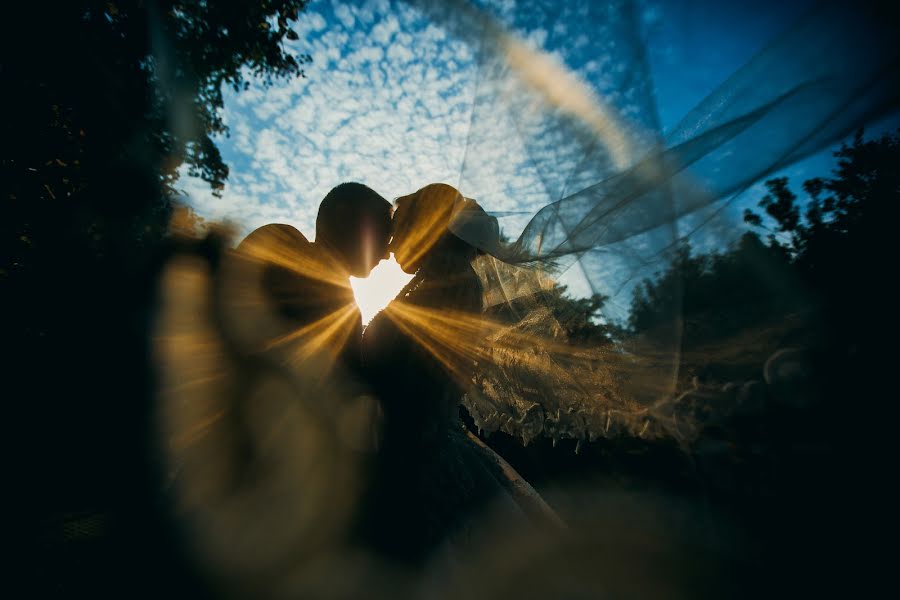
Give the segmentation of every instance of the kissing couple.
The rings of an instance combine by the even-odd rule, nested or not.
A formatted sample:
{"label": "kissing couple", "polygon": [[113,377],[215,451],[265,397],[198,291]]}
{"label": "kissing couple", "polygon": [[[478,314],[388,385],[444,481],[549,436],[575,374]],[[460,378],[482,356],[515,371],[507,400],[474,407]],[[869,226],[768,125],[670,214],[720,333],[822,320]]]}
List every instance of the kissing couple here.
{"label": "kissing couple", "polygon": [[[554,513],[516,471],[463,425],[460,402],[478,374],[473,345],[480,341],[484,288],[472,264],[481,251],[452,232],[461,222],[478,223],[480,236],[500,239],[497,223],[475,202],[447,184],[431,184],[392,203],[361,183],[342,183],[330,191],[319,206],[314,243],[290,225],[270,224],[253,231],[237,249],[263,266],[258,279],[262,298],[277,325],[244,324],[246,330],[269,339],[260,346],[280,349],[279,359],[304,369],[313,364],[355,396],[375,399],[367,420],[367,479],[349,541],[386,558],[412,565],[423,563],[439,551],[455,552],[472,536],[477,519],[489,507],[529,521],[559,523]],[[367,277],[378,262],[392,255],[412,279],[364,330],[348,277]]]}

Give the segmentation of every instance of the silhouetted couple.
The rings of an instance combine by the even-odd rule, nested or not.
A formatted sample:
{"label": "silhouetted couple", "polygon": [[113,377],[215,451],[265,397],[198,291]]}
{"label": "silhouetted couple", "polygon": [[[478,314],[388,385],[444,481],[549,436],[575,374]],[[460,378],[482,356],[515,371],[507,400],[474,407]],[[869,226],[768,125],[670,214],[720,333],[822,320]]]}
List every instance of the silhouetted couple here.
{"label": "silhouetted couple", "polygon": [[[490,506],[506,505],[506,511],[532,515],[547,508],[499,457],[465,430],[458,414],[460,400],[477,373],[471,345],[476,344],[484,289],[471,263],[480,251],[451,232],[450,225],[463,211],[484,211],[449,185],[433,184],[396,200],[394,207],[370,188],[357,183],[343,183],[330,191],[321,204],[317,217],[315,242],[309,243],[294,227],[270,224],[253,232],[238,248],[267,264],[262,279],[267,300],[286,321],[286,337],[301,344],[300,357],[326,352],[336,360],[335,377],[353,381],[351,393],[377,398],[381,415],[377,445],[353,536],[355,542],[383,556],[414,564],[426,559],[440,548],[454,548],[469,536],[479,514]],[[404,271],[415,276],[390,305],[373,319],[363,334],[360,314],[353,301],[348,276],[364,277],[391,251]],[[534,498],[521,498],[526,487]]]}

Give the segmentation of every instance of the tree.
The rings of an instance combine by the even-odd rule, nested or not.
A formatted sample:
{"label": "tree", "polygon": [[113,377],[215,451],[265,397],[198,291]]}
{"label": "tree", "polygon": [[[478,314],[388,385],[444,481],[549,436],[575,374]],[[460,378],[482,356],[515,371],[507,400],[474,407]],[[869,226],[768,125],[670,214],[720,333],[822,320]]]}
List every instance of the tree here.
{"label": "tree", "polygon": [[536,309],[548,311],[547,317],[539,320],[543,325],[553,328],[557,328],[568,344],[585,346],[600,346],[608,344],[619,338],[622,332],[618,325],[603,320],[602,311],[608,298],[598,293],[586,298],[575,298],[569,295],[566,285],[555,284],[549,288],[524,297],[513,299],[488,309],[488,314],[500,322],[513,323],[519,322],[532,311]]}
{"label": "tree", "polygon": [[229,173],[212,138],[228,133],[221,116],[223,85],[245,90],[253,76],[267,86],[275,79],[301,76],[309,55],[295,56],[284,47],[284,40],[298,39],[290,26],[305,6],[305,0],[207,1],[84,0],[78,1],[13,3],[6,7],[0,26],[3,62],[0,71],[7,118],[0,141],[0,178],[5,205],[0,227],[0,285],[9,289],[14,324],[29,337],[46,329],[40,322],[51,306],[35,307],[57,287],[48,283],[68,270],[100,281],[146,268],[162,239],[171,213],[173,188],[182,164],[220,191]]}
{"label": "tree", "polygon": [[785,178],[767,182],[770,192],[760,203],[766,217],[747,210],[744,220],[755,228],[770,231],[769,244],[771,248],[786,253],[801,280],[814,297],[817,307],[841,335],[865,331],[859,325],[884,314],[879,303],[882,294],[869,294],[884,276],[882,261],[887,256],[888,244],[900,219],[900,130],[866,141],[860,129],[850,144],[843,144],[834,154],[839,161],[831,177],[809,179],[803,183],[807,198],[801,210],[797,196],[789,190]]}
{"label": "tree", "polygon": [[[678,318],[683,322],[682,349],[688,353],[704,345],[736,345],[739,334],[769,328],[779,337],[772,344],[786,343],[785,324],[800,316],[805,322],[805,340],[815,337],[817,344],[838,356],[864,344],[880,330],[879,322],[888,314],[887,295],[875,292],[886,274],[882,265],[893,230],[897,225],[900,202],[900,132],[865,141],[860,131],[850,144],[844,144],[834,153],[839,162],[831,177],[809,179],[802,185],[807,197],[803,200],[790,188],[788,178],[775,178],[766,182],[768,193],[757,203],[761,211],[745,210],[744,219],[751,228],[735,245],[721,251],[695,255],[688,244],[681,247],[668,268],[653,279],[643,281],[634,291],[629,322],[631,333],[650,336]],[[767,241],[762,241],[756,231],[768,232]]]}
{"label": "tree", "polygon": [[264,86],[275,78],[301,76],[309,56],[295,56],[285,50],[283,40],[297,38],[289,26],[305,5],[305,0],[260,0],[246,3],[203,1],[86,0],[67,2],[14,3],[6,7],[0,31],[4,60],[0,74],[5,92],[6,125],[0,146],[0,170],[6,207],[2,233],[4,272],[13,275],[35,259],[33,253],[73,235],[92,247],[96,254],[134,250],[134,243],[157,241],[168,217],[168,199],[182,163],[220,192],[228,173],[212,137],[228,133],[221,116],[223,86],[245,89],[250,74],[260,77]]}
{"label": "tree", "polygon": [[677,318],[684,323],[684,342],[688,347],[731,335],[748,327],[762,324],[776,314],[781,314],[797,303],[800,293],[791,282],[792,275],[786,254],[779,249],[768,247],[753,232],[746,232],[738,241],[722,251],[696,255],[687,242],[680,247],[668,268],[652,280],[645,280],[634,290],[628,328],[633,332],[652,336]]}
{"label": "tree", "polygon": [[[38,525],[50,515],[93,510],[110,515],[120,536],[112,547],[122,550],[97,561],[96,581],[155,581],[154,565],[163,559],[152,550],[158,538],[151,511],[159,481],[153,471],[148,432],[153,418],[154,378],[148,349],[154,313],[155,265],[165,250],[167,226],[173,209],[172,193],[181,165],[220,191],[229,173],[213,140],[228,132],[221,118],[223,85],[242,91],[254,80],[265,86],[276,79],[302,76],[309,56],[292,54],[285,42],[298,38],[291,28],[306,0],[72,0],[64,2],[6,2],[0,22],[0,85],[4,100],[4,124],[0,140],[0,189],[4,203],[0,226],[0,322],[8,352],[3,393],[9,445],[21,451],[9,477],[11,497],[22,501],[14,510],[27,536],[44,535]],[[63,565],[72,557],[57,556]],[[47,582],[58,593],[56,581]]]}

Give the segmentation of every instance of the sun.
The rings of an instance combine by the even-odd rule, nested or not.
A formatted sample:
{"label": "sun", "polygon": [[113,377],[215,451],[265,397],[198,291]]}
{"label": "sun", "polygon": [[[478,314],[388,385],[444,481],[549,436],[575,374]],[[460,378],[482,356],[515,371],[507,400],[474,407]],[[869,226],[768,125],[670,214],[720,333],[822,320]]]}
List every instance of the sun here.
{"label": "sun", "polygon": [[402,271],[392,253],[389,259],[381,261],[366,278],[350,277],[350,283],[357,304],[361,312],[363,325],[366,326],[376,314],[386,307],[397,295],[400,291],[414,276]]}

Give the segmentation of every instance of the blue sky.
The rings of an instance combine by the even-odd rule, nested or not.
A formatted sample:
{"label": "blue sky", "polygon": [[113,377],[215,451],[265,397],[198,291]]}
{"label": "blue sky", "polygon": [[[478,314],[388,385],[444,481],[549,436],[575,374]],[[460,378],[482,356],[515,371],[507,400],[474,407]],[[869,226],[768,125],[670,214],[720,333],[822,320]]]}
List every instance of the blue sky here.
{"label": "blue sky", "polygon": [[387,2],[344,3],[313,0],[295,28],[301,39],[292,46],[299,52],[308,52],[314,57],[305,79],[281,82],[268,90],[256,85],[246,92],[228,95],[224,116],[232,135],[218,142],[231,173],[223,198],[213,198],[200,181],[185,178],[182,183],[201,215],[233,220],[243,232],[268,222],[292,223],[312,240],[317,205],[331,187],[345,180],[363,181],[389,199],[414,190],[431,181],[457,181],[472,94],[472,54],[467,45],[447,39],[446,35],[404,4]]}
{"label": "blue sky", "polygon": [[[232,221],[242,234],[271,221],[293,224],[312,240],[318,203],[331,187],[345,180],[362,181],[390,199],[436,181],[451,183],[492,211],[520,213],[500,221],[514,235],[538,208],[611,169],[629,164],[647,148],[647,140],[664,132],[806,10],[811,2],[713,2],[702,0],[658,0],[567,3],[488,0],[482,3],[523,50],[527,67],[523,77],[550,89],[538,102],[553,101],[553,86],[569,89],[562,108],[599,129],[608,165],[575,177],[553,177],[571,171],[587,142],[571,142],[582,130],[549,128],[543,115],[516,124],[502,116],[502,109],[527,112],[536,106],[501,78],[494,82],[476,67],[484,33],[464,17],[442,9],[429,10],[429,2],[312,0],[295,28],[300,38],[288,48],[313,56],[306,78],[227,94],[224,116],[232,135],[217,141],[232,172],[222,198],[213,198],[203,182],[185,176],[180,183],[196,210],[205,218]],[[833,163],[827,150],[786,170],[795,181],[826,173]],[[761,182],[747,190],[734,207],[724,212],[726,227],[739,228],[739,207],[756,202],[763,194]]]}

